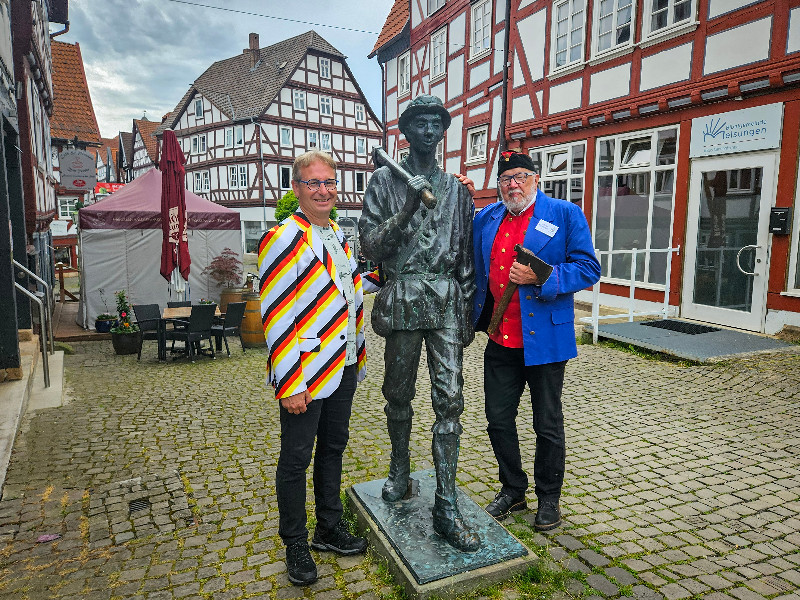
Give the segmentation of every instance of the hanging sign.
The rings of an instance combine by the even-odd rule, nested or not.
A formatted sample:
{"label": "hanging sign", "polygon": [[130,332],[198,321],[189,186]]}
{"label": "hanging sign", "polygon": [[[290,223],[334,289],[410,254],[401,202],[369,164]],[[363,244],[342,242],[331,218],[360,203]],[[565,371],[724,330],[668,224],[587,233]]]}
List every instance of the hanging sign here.
{"label": "hanging sign", "polygon": [[690,150],[691,158],[778,148],[781,140],[783,107],[782,102],[768,105],[744,109],[692,119]]}
{"label": "hanging sign", "polygon": [[59,164],[60,182],[61,186],[70,190],[92,190],[97,182],[95,157],[90,153],[84,150],[76,149],[67,149],[61,151],[59,155]]}

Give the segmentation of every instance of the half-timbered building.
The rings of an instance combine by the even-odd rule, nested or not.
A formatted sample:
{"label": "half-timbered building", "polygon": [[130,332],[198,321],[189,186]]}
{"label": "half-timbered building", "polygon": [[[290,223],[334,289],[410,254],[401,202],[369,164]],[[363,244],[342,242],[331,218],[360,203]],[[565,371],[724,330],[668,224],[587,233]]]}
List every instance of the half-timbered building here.
{"label": "half-timbered building", "polygon": [[98,183],[119,183],[117,171],[117,156],[119,145],[119,135],[113,138],[100,138],[101,145],[97,150],[96,156],[97,176]]}
{"label": "half-timbered building", "polygon": [[291,166],[296,156],[310,149],[319,149],[330,153],[338,163],[339,193],[338,211],[341,216],[359,217],[366,184],[371,170],[370,149],[381,143],[382,129],[341,53],[313,30],[264,48],[260,48],[258,34],[250,34],[248,47],[239,55],[216,62],[197,79],[158,129],[173,128],[186,154],[186,186],[193,192],[241,212],[244,251],[254,251],[263,230],[275,224],[274,209],[278,200],[291,189]]}
{"label": "half-timbered building", "polygon": [[118,135],[117,167],[117,171],[120,182],[130,182],[132,179],[133,157],[133,133],[120,131]]}
{"label": "half-timbered building", "polygon": [[158,151],[159,153],[158,140],[154,134],[159,125],[159,123],[148,120],[145,115],[141,120],[134,119],[132,128],[130,176],[129,182],[135,179],[153,168],[158,166]]}
{"label": "half-timbered building", "polygon": [[[450,70],[455,41],[473,46],[481,36],[477,11],[482,4],[493,19],[490,55],[507,58],[507,84],[498,119],[487,120],[487,137],[505,119],[501,136],[508,147],[530,153],[540,167],[544,192],[582,205],[603,263],[601,303],[622,308],[628,300],[633,252],[636,248],[635,310],[655,310],[667,298],[672,315],[772,334],[786,325],[800,325],[800,213],[795,206],[798,200],[798,129],[800,125],[800,2],[793,0],[524,0],[467,2],[458,0],[397,0],[409,16],[408,50],[388,45],[377,49],[397,56],[386,61],[387,121],[391,126],[405,99],[422,92],[437,93],[443,84],[431,81],[440,63]],[[473,88],[473,61],[465,48],[463,96],[452,96],[450,72],[443,76],[444,92],[439,92],[454,115],[463,114],[465,135],[459,157],[448,143],[444,155],[463,171],[488,188],[495,177],[487,161],[485,179],[470,164],[469,132],[477,125],[473,109],[491,100],[502,66],[484,68],[489,77]],[[436,56],[442,31],[447,34],[447,51]],[[505,37],[509,43],[507,56],[502,50]],[[408,96],[393,99],[403,88]]]}

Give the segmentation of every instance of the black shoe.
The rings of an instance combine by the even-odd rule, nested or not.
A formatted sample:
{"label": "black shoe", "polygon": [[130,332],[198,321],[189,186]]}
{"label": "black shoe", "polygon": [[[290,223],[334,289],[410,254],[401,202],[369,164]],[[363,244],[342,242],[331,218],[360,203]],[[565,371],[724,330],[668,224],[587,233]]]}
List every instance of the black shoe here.
{"label": "black shoe", "polygon": [[486,511],[496,519],[501,519],[506,517],[511,512],[515,512],[527,509],[527,505],[525,497],[517,498],[513,498],[501,491],[496,496],[494,500],[486,507]]}
{"label": "black shoe", "polygon": [[366,550],[367,542],[364,538],[352,535],[347,529],[343,522],[340,521],[330,532],[323,533],[318,526],[315,530],[311,545],[315,550],[326,551],[332,551],[344,556],[362,553]]}
{"label": "black shoe", "polygon": [[308,585],[314,583],[318,577],[316,565],[310,553],[306,540],[301,540],[286,547],[286,561],[288,578],[292,584],[300,586]]}
{"label": "black shoe", "polygon": [[552,500],[539,500],[538,507],[534,525],[536,530],[541,531],[545,531],[553,529],[561,525],[562,521],[558,501]]}

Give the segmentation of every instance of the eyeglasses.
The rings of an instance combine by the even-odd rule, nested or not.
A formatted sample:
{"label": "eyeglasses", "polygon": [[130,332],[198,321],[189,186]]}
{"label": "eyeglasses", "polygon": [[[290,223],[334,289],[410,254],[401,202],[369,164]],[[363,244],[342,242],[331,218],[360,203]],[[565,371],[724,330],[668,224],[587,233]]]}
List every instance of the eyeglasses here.
{"label": "eyeglasses", "polygon": [[337,179],[330,179],[322,181],[315,179],[309,180],[295,180],[299,183],[303,183],[307,186],[310,191],[317,191],[322,184],[329,191],[334,191],[337,189],[338,181]]}
{"label": "eyeglasses", "polygon": [[516,174],[512,176],[508,176],[502,175],[498,177],[498,181],[501,186],[506,187],[510,185],[512,179],[519,185],[524,185],[528,178],[535,175],[534,173],[526,172],[522,172]]}

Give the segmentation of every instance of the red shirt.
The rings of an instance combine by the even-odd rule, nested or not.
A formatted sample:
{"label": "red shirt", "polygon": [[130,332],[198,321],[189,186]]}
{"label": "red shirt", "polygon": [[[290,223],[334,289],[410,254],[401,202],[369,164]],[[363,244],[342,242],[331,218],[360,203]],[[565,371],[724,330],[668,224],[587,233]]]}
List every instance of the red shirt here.
{"label": "red shirt", "polygon": [[[508,212],[501,223],[494,241],[490,257],[489,278],[489,289],[497,306],[509,282],[509,272],[516,256],[514,245],[523,243],[528,226],[533,214],[533,203],[520,216],[515,216]],[[518,289],[513,295],[496,332],[489,339],[505,347],[518,348],[523,348],[521,312]]]}

